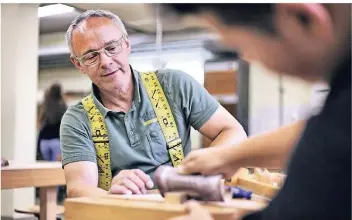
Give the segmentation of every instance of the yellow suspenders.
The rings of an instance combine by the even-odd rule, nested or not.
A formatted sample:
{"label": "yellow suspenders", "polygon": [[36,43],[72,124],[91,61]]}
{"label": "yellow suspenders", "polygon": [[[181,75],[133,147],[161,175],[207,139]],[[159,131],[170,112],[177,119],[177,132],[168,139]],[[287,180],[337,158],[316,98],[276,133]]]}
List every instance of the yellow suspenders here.
{"label": "yellow suspenders", "polygon": [[184,157],[181,138],[179,136],[178,129],[171,110],[169,104],[155,73],[153,72],[141,74],[142,80],[147,92],[157,118],[159,124],[162,129],[164,137],[166,141],[168,150],[172,163],[174,167],[178,166],[182,161]]}
{"label": "yellow suspenders", "polygon": [[[169,154],[172,164],[175,167],[181,163],[184,157],[181,138],[179,136],[178,129],[168,102],[155,73],[153,72],[141,73],[142,81],[145,87],[157,118],[157,120],[163,132],[164,137],[166,141]],[[104,118],[100,112],[96,107],[92,95],[89,95],[82,100],[83,106],[88,115],[92,136],[96,151],[99,174],[99,187],[106,190],[109,190],[112,178],[111,167],[108,133]]]}
{"label": "yellow suspenders", "polygon": [[87,114],[90,124],[92,139],[94,143],[96,152],[99,177],[98,187],[109,191],[112,178],[111,167],[110,154],[110,150],[107,127],[104,120],[104,116],[101,113],[96,107],[92,95],[89,95],[83,99],[82,103]]}

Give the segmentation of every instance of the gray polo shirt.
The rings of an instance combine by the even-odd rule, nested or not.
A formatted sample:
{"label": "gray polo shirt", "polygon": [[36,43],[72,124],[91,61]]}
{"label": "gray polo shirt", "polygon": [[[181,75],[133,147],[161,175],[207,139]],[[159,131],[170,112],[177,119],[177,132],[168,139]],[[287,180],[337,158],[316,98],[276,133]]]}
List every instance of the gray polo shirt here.
{"label": "gray polo shirt", "polygon": [[[166,144],[161,128],[157,122],[145,125],[147,121],[156,118],[154,111],[138,71],[132,70],[135,88],[134,98],[131,108],[127,113],[114,111],[108,109],[103,105],[99,96],[99,89],[94,85],[92,91],[94,101],[97,107],[104,116],[108,131],[110,145],[111,159],[111,167],[113,176],[123,169],[140,169],[153,178],[154,171],[160,165],[165,164],[172,165],[167,151]],[[182,143],[185,156],[191,151],[191,135],[190,137],[191,126],[198,131],[218,108],[219,104],[202,86],[186,73],[177,70],[167,69],[156,71],[158,78],[168,100],[171,109],[174,116]],[[91,134],[89,122],[85,111],[81,102],[78,103],[68,108],[62,119],[60,131],[62,154],[62,166],[70,163],[80,161],[91,161],[96,163],[96,154],[94,145],[91,138]]]}

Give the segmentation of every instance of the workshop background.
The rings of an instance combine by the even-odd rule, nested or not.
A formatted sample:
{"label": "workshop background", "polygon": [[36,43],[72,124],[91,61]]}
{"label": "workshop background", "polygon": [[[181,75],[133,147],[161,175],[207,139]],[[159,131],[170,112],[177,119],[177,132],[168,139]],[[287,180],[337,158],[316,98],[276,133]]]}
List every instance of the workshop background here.
{"label": "workshop background", "polygon": [[[1,153],[7,159],[31,162],[36,160],[36,144],[38,132],[38,113],[44,97],[44,91],[56,82],[61,83],[67,105],[72,105],[90,92],[91,85],[89,79],[75,68],[69,59],[69,52],[64,35],[71,21],[81,12],[88,9],[107,9],[119,16],[126,26],[132,45],[130,60],[132,67],[140,71],[149,71],[161,68],[172,68],[184,71],[193,77],[207,89],[232,114],[240,121],[249,135],[261,133],[289,123],[307,114],[321,105],[328,91],[325,83],[309,84],[286,77],[277,76],[257,63],[249,63],[240,59],[236,51],[229,51],[218,42],[219,38],[216,34],[205,30],[197,20],[188,19],[184,22],[161,18],[161,13],[149,4],[99,4],[71,3],[67,4],[1,4]],[[37,200],[34,187],[12,190],[2,190],[1,203],[1,217],[17,217],[22,215],[14,212],[14,208],[30,206]],[[207,146],[208,142],[196,131],[192,130],[193,149]]]}

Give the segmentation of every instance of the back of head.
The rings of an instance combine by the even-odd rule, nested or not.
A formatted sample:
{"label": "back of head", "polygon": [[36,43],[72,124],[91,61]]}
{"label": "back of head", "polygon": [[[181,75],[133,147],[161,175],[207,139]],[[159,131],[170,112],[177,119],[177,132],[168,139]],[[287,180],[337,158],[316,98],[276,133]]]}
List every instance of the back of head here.
{"label": "back of head", "polygon": [[62,94],[62,89],[60,84],[59,83],[55,83],[50,86],[50,88],[45,91],[45,95],[42,109],[41,122],[47,124],[56,124],[60,122],[62,117],[65,112],[67,108],[67,107]]}
{"label": "back of head", "polygon": [[239,52],[242,58],[247,59],[247,61],[259,61],[268,68],[277,72],[297,77],[309,81],[314,81],[329,77],[329,72],[335,72],[336,68],[350,55],[351,31],[351,8],[350,4],[276,4],[244,4],[240,3],[218,4],[195,3],[189,4],[184,4],[163,4],[165,14],[173,14],[184,16],[195,16],[202,19],[215,28],[226,44]]}
{"label": "back of head", "polygon": [[61,100],[62,98],[62,92],[61,85],[57,83],[54,83],[49,89],[47,95],[48,97],[46,98],[53,100]]}
{"label": "back of head", "polygon": [[175,13],[179,15],[192,15],[206,13],[212,13],[218,17],[224,24],[229,25],[239,25],[250,26],[254,28],[259,28],[269,33],[275,31],[273,22],[273,18],[275,9],[275,4],[257,4],[235,3],[226,3],[222,4],[210,3],[189,3],[185,4],[179,3],[175,3],[173,4],[163,4],[163,8],[165,9],[165,13]]}

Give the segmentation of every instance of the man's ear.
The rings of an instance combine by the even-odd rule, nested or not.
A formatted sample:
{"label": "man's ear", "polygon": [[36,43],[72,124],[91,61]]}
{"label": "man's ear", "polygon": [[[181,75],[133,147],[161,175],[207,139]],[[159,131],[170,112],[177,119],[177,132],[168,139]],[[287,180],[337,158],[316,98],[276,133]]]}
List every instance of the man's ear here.
{"label": "man's ear", "polygon": [[80,72],[84,73],[82,65],[75,57],[71,55],[70,58],[71,61]]}
{"label": "man's ear", "polygon": [[127,49],[129,55],[131,52],[131,45],[129,40],[127,36],[125,39],[126,47],[126,51]]}
{"label": "man's ear", "polygon": [[276,7],[275,22],[277,25],[280,33],[284,38],[290,39],[293,37],[300,37],[314,40],[318,39],[324,43],[328,43],[332,41],[334,34],[332,17],[328,9],[322,4],[278,4]]}

